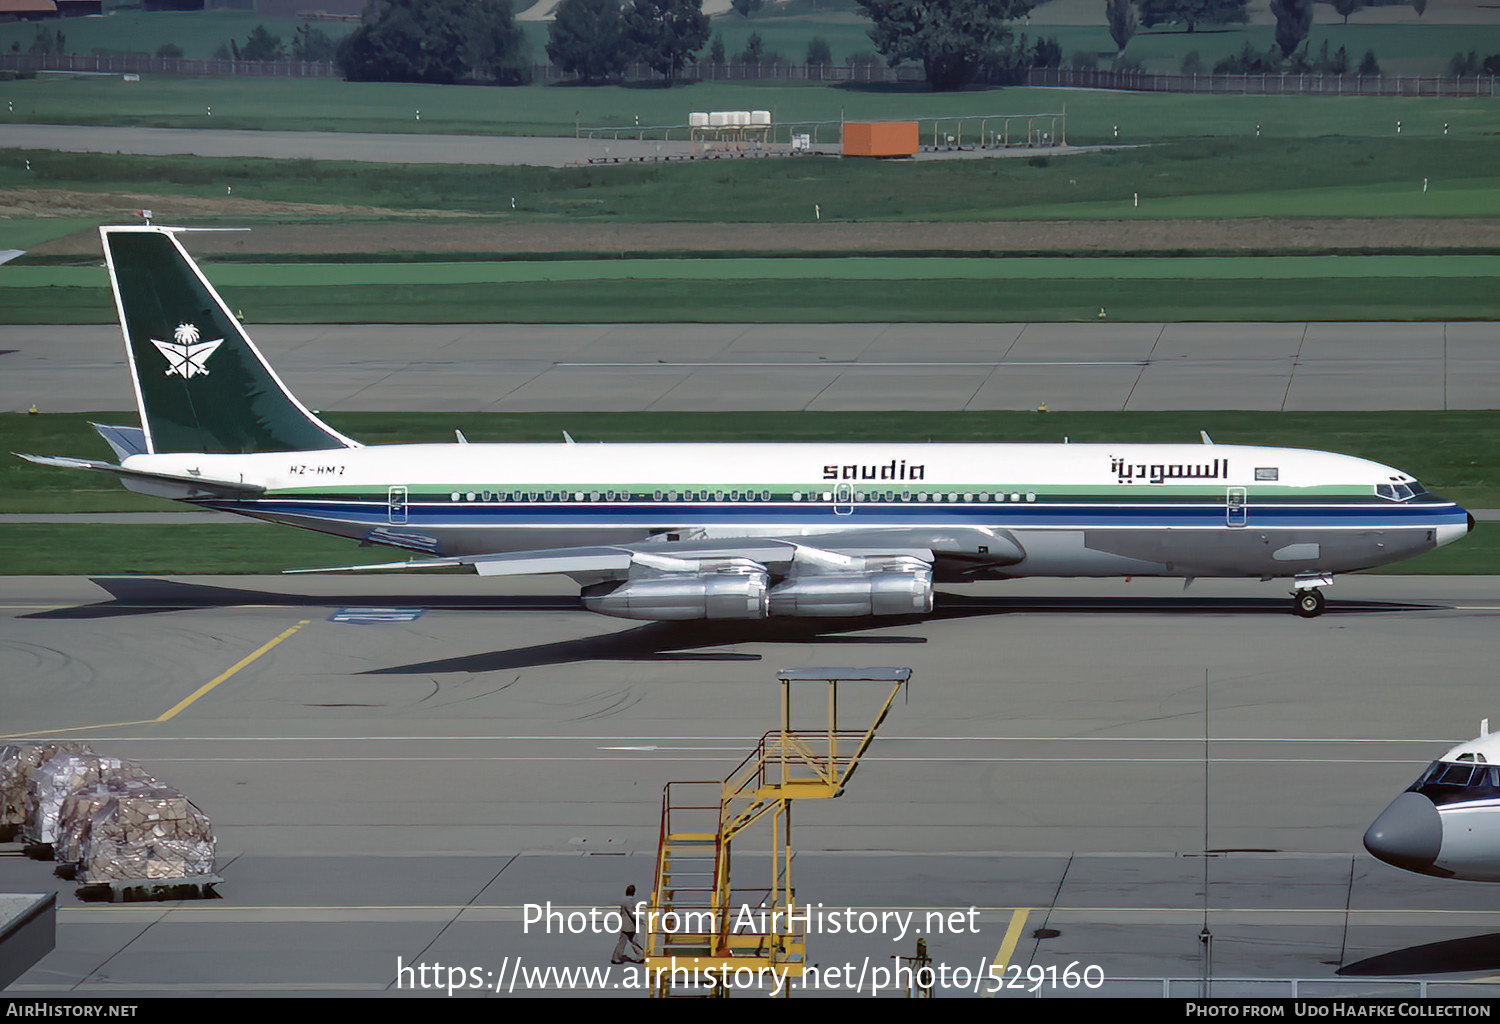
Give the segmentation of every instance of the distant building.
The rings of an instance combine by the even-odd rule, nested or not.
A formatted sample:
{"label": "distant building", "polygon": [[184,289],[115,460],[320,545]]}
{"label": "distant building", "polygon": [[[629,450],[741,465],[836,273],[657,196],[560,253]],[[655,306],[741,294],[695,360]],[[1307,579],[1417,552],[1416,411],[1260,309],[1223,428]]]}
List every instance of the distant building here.
{"label": "distant building", "polygon": [[59,17],[58,7],[54,0],[0,0],[0,22],[11,21],[32,21]]}

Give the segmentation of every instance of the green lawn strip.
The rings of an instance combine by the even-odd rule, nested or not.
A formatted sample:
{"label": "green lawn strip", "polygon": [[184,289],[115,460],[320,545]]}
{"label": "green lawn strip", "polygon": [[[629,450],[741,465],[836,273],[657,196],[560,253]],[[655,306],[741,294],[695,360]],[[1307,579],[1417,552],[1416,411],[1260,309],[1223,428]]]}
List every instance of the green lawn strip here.
{"label": "green lawn strip", "polygon": [[[1302,189],[1260,193],[1232,193],[1163,197],[1150,187],[1138,197],[1122,194],[1119,198],[1104,202],[1069,203],[1005,209],[1006,216],[1015,219],[1044,220],[1136,220],[1268,217],[1302,218],[1321,217],[1500,217],[1500,189],[1490,182],[1428,178],[1428,191],[1423,191],[1423,179],[1417,178],[1393,184]],[[987,210],[978,210],[972,219],[989,219]],[[1435,166],[1432,171],[1439,175],[1443,170]]]}
{"label": "green lawn strip", "polygon": [[[336,161],[163,157],[0,150],[0,189],[124,190],[152,195],[159,217],[172,217],[169,195],[221,198],[232,187],[234,198],[400,210],[443,210],[490,215],[509,221],[555,220],[735,222],[807,224],[818,206],[825,221],[1005,220],[1013,216],[1097,219],[1271,215],[1281,208],[1296,216],[1478,216],[1496,206],[1493,170],[1500,158],[1500,135],[1430,139],[1326,137],[1284,140],[1204,138],[1061,157],[1042,153],[1025,159],[887,162],[814,158],[561,168],[367,164]],[[223,224],[243,225],[246,218],[226,214]],[[399,249],[401,230],[392,232],[391,249]],[[725,248],[735,245],[732,231],[726,231]]]}
{"label": "green lawn strip", "polygon": [[397,560],[410,556],[391,548],[360,547],[357,542],[268,524],[190,525],[98,525],[7,524],[0,528],[0,573],[7,575],[78,575],[222,573],[268,573],[287,569],[362,564]]}
{"label": "green lawn strip", "polygon": [[[536,413],[530,414],[391,412],[325,413],[332,426],[367,444],[452,443],[456,427],[472,442],[560,442],[565,429],[578,441],[827,442],[841,441],[1030,442],[1197,442],[1199,430],[1207,430],[1216,442],[1320,449],[1366,457],[1413,474],[1430,488],[1470,508],[1500,508],[1500,471],[1492,454],[1500,450],[1500,411],[1275,413],[1261,412],[886,412],[877,417],[858,412],[692,413]],[[7,456],[0,458],[0,513],[171,510],[187,506],[131,494],[105,475],[33,465]],[[0,414],[0,450],[106,459],[113,456],[87,423],[133,424],[132,412],[77,414]]]}
{"label": "green lawn strip", "polygon": [[[896,281],[762,280],[682,281],[641,280],[449,285],[226,287],[220,289],[231,309],[242,312],[248,323],[292,323],[857,322],[1062,322],[1095,320],[1102,307],[1113,320],[1137,322],[1492,319],[1496,314],[1493,281],[1483,278],[1327,278],[1279,281],[1271,288],[1263,280],[970,280]],[[116,316],[106,288],[0,288],[0,322],[36,324],[110,323]]]}
{"label": "green lawn strip", "polygon": [[[207,267],[219,287],[400,286],[647,280],[669,281],[800,280],[858,281],[1061,280],[1287,280],[1385,278],[1500,278],[1500,256],[1474,255],[1422,256],[1306,256],[1266,257],[1219,256],[1175,258],[1131,257],[966,257],[714,258],[472,262],[235,264]],[[0,275],[0,288],[105,287],[109,281],[103,267],[16,267]]]}
{"label": "green lawn strip", "polygon": [[97,220],[81,218],[56,218],[51,217],[34,219],[14,218],[0,220],[0,249],[26,249],[44,242],[96,226]]}
{"label": "green lawn strip", "polygon": [[[1477,524],[1475,530],[1465,538],[1423,555],[1370,571],[1384,575],[1500,575],[1500,523],[1486,522]],[[1331,591],[1331,595],[1337,598],[1337,591]]]}
{"label": "green lawn strip", "polygon": [[[565,84],[483,88],[395,83],[350,83],[332,79],[225,78],[148,75],[130,84],[112,76],[74,78],[46,75],[35,79],[0,83],[0,116],[17,122],[132,125],[191,128],[549,135],[573,135],[581,127],[686,126],[691,111],[766,109],[778,123],[961,116],[973,119],[988,115],[1068,112],[1068,140],[1138,142],[1197,136],[1254,136],[1258,124],[1264,139],[1328,135],[1393,136],[1399,119],[1406,138],[1442,138],[1444,123],[1452,135],[1487,130],[1492,118],[1486,99],[1325,96],[1200,95],[1019,88],[978,89],[955,93],[933,93],[922,85],[835,86],[797,83],[705,82],[666,89],[645,84],[587,87]],[[1260,51],[1272,45],[1269,30],[1137,36],[1128,52],[1166,44],[1207,57],[1226,44],[1235,53],[1252,34]],[[1500,25],[1460,31],[1438,53],[1440,66],[1457,50],[1500,51]],[[1404,25],[1386,34],[1393,42],[1417,31]],[[746,33],[763,29],[756,18],[742,30]],[[23,25],[29,42],[36,29]]]}

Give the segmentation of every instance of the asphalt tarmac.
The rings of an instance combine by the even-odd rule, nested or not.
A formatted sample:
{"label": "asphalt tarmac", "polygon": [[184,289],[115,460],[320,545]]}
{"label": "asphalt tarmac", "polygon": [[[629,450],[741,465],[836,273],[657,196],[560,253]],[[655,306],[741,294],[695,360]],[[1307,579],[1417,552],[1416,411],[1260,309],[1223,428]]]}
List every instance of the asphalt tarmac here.
{"label": "asphalt tarmac", "polygon": [[[1373,861],[1359,845],[1363,829],[1427,762],[1493,715],[1493,635],[1500,609],[1500,578],[1341,577],[1322,618],[1295,618],[1281,584],[1219,581],[1026,581],[949,589],[933,618],[919,621],[698,626],[615,621],[582,612],[567,581],[392,577],[6,578],[0,581],[0,678],[5,679],[4,733],[85,738],[100,752],[132,758],[187,793],[216,823],[221,899],[160,904],[82,904],[45,864],[0,846],[0,890],[60,890],[58,947],[7,995],[376,994],[462,980],[463,992],[636,994],[625,965],[587,979],[531,974],[533,968],[608,968],[614,933],[550,933],[526,924],[527,906],[608,910],[629,882],[649,891],[664,782],[723,777],[778,718],[777,669],[812,665],[909,665],[915,675],[843,798],[796,805],[793,874],[801,902],[824,905],[808,953],[822,971],[818,991],[846,994],[864,968],[866,989],[923,935],[951,980],[939,997],[974,993],[957,979],[994,961],[1015,921],[1015,996],[1029,996],[1025,968],[1085,971],[1103,987],[1070,989],[1042,978],[1043,994],[1200,994],[1206,969],[1216,995],[1342,994],[1499,994],[1500,942],[1493,933],[1500,888],[1412,876]],[[736,848],[736,886],[765,885],[764,835]],[[847,686],[839,703],[851,726],[873,711],[874,690]],[[821,694],[795,705],[820,725]]]}
{"label": "asphalt tarmac", "polygon": [[[582,129],[583,138],[415,133],[386,133],[158,128],[131,126],[13,124],[0,137],[0,148],[37,149],[87,153],[114,153],[155,156],[242,157],[415,164],[520,165],[556,167],[648,161],[791,155],[784,124],[778,129],[782,142],[689,141],[687,125],[637,131],[633,128]],[[1010,148],[930,151],[917,154],[918,160],[1018,158],[1035,156],[1037,149],[1018,145]],[[808,152],[831,156],[841,152],[838,144],[818,140],[815,127],[797,124],[795,131],[814,135]],[[1061,156],[1116,147],[1060,145],[1045,148],[1049,156]],[[825,141],[834,124],[829,121],[821,131]]]}
{"label": "asphalt tarmac", "polygon": [[[258,325],[249,331],[292,390],[313,409],[364,410],[544,411],[943,410],[968,409],[1137,410],[1208,409],[1282,410],[1465,409],[1493,407],[1500,380],[1500,323],[1314,323],[1067,324]],[[134,404],[117,327],[0,325],[0,411],[96,411],[130,409]]]}
{"label": "asphalt tarmac", "polygon": [[684,128],[676,141],[641,141],[603,137],[596,139],[466,135],[198,129],[56,125],[8,125],[1,147],[92,153],[121,153],[137,155],[339,160],[389,163],[568,166],[600,161],[681,158],[691,153]]}

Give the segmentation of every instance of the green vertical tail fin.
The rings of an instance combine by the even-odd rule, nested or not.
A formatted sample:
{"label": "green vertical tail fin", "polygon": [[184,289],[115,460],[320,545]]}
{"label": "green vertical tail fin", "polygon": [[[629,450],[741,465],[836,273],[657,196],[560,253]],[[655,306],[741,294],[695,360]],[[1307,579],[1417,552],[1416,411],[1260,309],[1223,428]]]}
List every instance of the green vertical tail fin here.
{"label": "green vertical tail fin", "polygon": [[359,446],[320,420],[290,393],[169,228],[131,226],[100,228],[148,452],[234,453],[323,450]]}

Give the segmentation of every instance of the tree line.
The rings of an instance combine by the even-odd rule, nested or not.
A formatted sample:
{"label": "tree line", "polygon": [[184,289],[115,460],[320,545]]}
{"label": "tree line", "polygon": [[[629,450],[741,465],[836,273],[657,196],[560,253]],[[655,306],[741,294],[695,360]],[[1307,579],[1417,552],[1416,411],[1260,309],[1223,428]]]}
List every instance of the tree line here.
{"label": "tree line", "polygon": [[[336,62],[351,81],[476,82],[517,83],[527,79],[526,45],[509,0],[370,0],[360,26],[337,46]],[[1035,0],[854,0],[871,22],[869,34],[877,52],[891,67],[904,62],[920,66],[933,90],[1017,81],[1029,67],[1058,67],[1062,56],[1055,40],[1029,41],[1012,26],[1031,12]],[[632,62],[648,65],[670,86],[709,42],[709,24],[700,0],[561,0],[545,46],[549,61],[589,85],[617,79]],[[1102,0],[1105,18],[1121,59],[1137,27],[1178,26],[1190,34],[1200,27],[1248,23],[1247,0]],[[1247,46],[1240,63],[1293,61],[1311,26],[1315,3],[1327,3],[1345,18],[1380,0],[1272,0],[1275,50],[1262,55]],[[735,11],[747,19],[760,10],[765,0],[731,0]],[[757,33],[741,58],[748,63],[768,60]],[[831,61],[826,43],[809,50],[809,63]],[[722,39],[717,37],[708,59],[723,63]],[[1421,15],[1426,0],[1405,0]],[[267,40],[256,39],[251,49],[262,53]]]}

